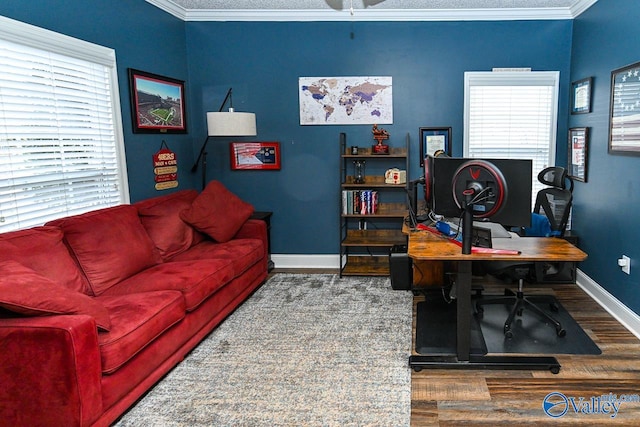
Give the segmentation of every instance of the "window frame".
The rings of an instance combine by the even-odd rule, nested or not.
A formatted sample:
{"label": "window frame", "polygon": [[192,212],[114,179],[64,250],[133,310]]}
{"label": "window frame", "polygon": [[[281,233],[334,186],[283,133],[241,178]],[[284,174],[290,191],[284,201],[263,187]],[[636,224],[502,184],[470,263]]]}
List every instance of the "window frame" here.
{"label": "window frame", "polygon": [[[546,166],[554,165],[556,160],[559,93],[559,71],[482,71],[478,72],[464,72],[464,122],[463,157],[469,157],[470,148],[469,144],[470,126],[470,92],[472,86],[547,86],[553,88],[549,134],[548,156]],[[532,198],[534,200],[538,190],[545,187],[537,181],[538,170],[532,170],[532,176],[533,191]]]}
{"label": "window frame", "polygon": [[0,39],[10,42],[98,64],[105,67],[108,72],[109,85],[112,109],[112,117],[115,155],[118,169],[117,174],[120,204],[130,204],[130,197],[128,181],[120,98],[115,50],[79,39],[4,17],[0,16]]}

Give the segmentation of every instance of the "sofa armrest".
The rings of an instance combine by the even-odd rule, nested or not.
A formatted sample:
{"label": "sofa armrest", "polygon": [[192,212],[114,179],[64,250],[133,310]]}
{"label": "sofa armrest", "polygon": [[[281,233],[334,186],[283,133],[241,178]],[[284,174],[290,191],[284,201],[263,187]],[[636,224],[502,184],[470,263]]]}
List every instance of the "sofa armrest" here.
{"label": "sofa armrest", "polygon": [[248,238],[259,239],[263,242],[264,254],[264,262],[265,268],[268,268],[269,257],[268,250],[268,238],[266,222],[262,220],[252,219],[248,219],[242,226],[238,232],[234,237],[234,239],[244,238]]}
{"label": "sofa armrest", "polygon": [[95,421],[102,412],[101,369],[96,324],[92,317],[84,315],[56,316],[0,319],[0,397],[0,420],[8,425],[21,426],[48,425],[75,426],[88,425]]}

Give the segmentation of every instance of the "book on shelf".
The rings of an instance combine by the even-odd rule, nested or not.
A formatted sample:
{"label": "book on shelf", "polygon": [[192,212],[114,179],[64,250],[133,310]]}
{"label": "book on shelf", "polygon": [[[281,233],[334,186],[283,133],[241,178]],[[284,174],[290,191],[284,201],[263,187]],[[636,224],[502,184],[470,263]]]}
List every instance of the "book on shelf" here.
{"label": "book on shelf", "polygon": [[355,214],[360,215],[375,215],[378,211],[378,192],[375,190],[342,190],[342,213],[346,215],[351,215]]}

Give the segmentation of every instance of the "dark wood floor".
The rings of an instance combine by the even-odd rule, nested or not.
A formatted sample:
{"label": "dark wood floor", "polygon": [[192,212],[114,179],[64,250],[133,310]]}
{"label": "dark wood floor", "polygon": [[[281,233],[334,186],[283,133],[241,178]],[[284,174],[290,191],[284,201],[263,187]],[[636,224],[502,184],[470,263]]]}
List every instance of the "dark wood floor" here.
{"label": "dark wood floor", "polygon": [[[527,285],[527,293],[554,294],[602,351],[602,355],[555,355],[562,367],[560,373],[555,375],[548,371],[481,370],[460,370],[426,369],[419,372],[412,372],[412,426],[443,426],[560,425],[599,426],[604,425],[640,425],[640,402],[623,402],[614,418],[606,414],[576,414],[572,407],[563,417],[551,418],[542,409],[543,398],[551,392],[559,392],[578,401],[581,396],[590,404],[592,397],[614,394],[640,395],[640,341],[603,309],[576,285]],[[486,293],[500,294],[505,285],[501,283],[486,285]],[[416,301],[424,297],[415,297]]]}
{"label": "dark wood floor", "polygon": [[[541,409],[544,396],[555,391],[574,398],[577,403],[582,396],[590,404],[592,397],[613,394],[640,395],[640,341],[603,309],[576,285],[527,285],[527,293],[548,294],[555,295],[561,303],[601,349],[603,354],[597,356],[571,355],[555,355],[562,366],[560,373],[556,375],[546,371],[424,369],[420,372],[412,372],[412,402],[411,425],[415,427],[422,426],[484,426],[525,425],[546,426],[550,425],[577,426],[640,425],[640,402],[622,402],[615,418],[605,414],[576,414],[572,409],[560,418],[551,418]],[[499,283],[485,285],[485,292],[499,294],[506,285]],[[335,270],[305,270],[304,272],[336,273]],[[277,271],[303,272],[297,269]],[[415,302],[424,298],[418,295]]]}

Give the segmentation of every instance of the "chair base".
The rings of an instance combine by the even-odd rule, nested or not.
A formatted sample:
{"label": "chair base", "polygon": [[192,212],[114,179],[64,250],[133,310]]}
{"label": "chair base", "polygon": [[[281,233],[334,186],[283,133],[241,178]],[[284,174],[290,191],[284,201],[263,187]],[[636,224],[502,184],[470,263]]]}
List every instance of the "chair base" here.
{"label": "chair base", "polygon": [[[523,278],[519,279],[518,291],[514,293],[509,290],[505,290],[505,296],[487,298],[478,300],[475,305],[475,312],[480,315],[483,311],[482,305],[495,304],[502,304],[504,305],[513,304],[511,311],[504,325],[504,334],[508,339],[513,337],[512,325],[516,315],[521,316],[524,309],[529,309],[545,320],[551,323],[555,328],[557,336],[562,337],[566,335],[566,332],[559,321],[541,309],[527,298],[522,291],[523,285]],[[552,311],[557,311],[558,307],[553,304],[551,306]]]}

